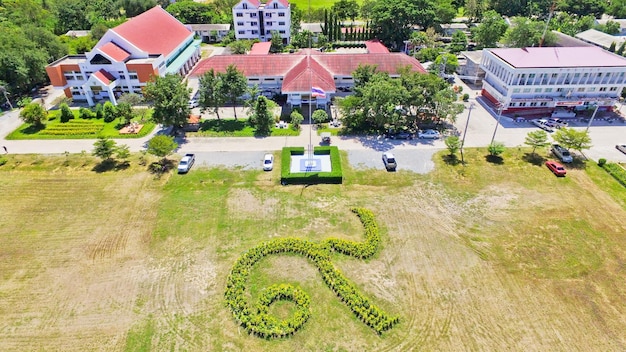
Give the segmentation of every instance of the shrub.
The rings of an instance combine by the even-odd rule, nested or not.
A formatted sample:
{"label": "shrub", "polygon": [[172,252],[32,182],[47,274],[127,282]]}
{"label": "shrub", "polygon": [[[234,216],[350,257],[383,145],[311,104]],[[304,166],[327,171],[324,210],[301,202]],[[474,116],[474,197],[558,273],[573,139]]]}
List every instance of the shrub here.
{"label": "shrub", "polygon": [[91,110],[92,109],[84,108],[80,108],[79,111],[79,117],[82,119],[91,119],[96,117],[96,113]]}
{"label": "shrub", "polygon": [[626,187],[626,171],[623,167],[618,164],[614,163],[606,163],[603,165],[603,169],[605,170],[612,176],[620,183],[624,186]]}
{"label": "shrub", "polygon": [[67,104],[64,103],[60,105],[60,109],[61,113],[60,116],[60,121],[61,123],[65,123],[69,122],[69,120],[74,118],[74,116],[71,110]]}
{"label": "shrub", "polygon": [[605,163],[606,165],[607,160],[605,158],[601,158],[598,160],[598,164],[600,167],[604,167]]}
{"label": "shrub", "polygon": [[109,123],[114,121],[117,117],[117,110],[116,108],[111,102],[107,101],[104,105],[103,109],[103,113],[104,121],[105,122]]}
{"label": "shrub", "polygon": [[462,99],[465,103],[466,102],[469,100],[469,94],[466,93],[462,95]]}
{"label": "shrub", "polygon": [[1,166],[5,165],[8,161],[9,160],[5,157],[0,157],[0,166]]}
{"label": "shrub", "polygon": [[314,155],[330,155],[332,171],[330,172],[306,172],[290,173],[290,160],[292,155],[304,155],[305,151],[303,147],[289,147],[283,148],[282,155],[281,182],[283,185],[292,184],[320,184],[324,183],[331,184],[340,184],[343,180],[340,155],[337,146],[325,146],[321,147],[314,147]]}

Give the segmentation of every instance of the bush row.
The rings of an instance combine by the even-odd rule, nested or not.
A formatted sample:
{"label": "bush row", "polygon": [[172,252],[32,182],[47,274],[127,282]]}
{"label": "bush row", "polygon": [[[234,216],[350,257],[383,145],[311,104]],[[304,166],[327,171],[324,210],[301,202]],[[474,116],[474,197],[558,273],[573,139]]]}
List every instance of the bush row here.
{"label": "bush row", "polygon": [[305,151],[303,147],[289,147],[283,148],[282,153],[281,182],[283,185],[290,184],[317,184],[321,183],[342,184],[343,178],[340,155],[337,146],[323,146],[319,147],[314,147],[314,155],[330,155],[331,165],[332,169],[331,172],[306,172],[291,173],[291,155],[304,155]]}
{"label": "bush row", "polygon": [[103,128],[77,128],[73,129],[45,129],[38,133],[44,135],[66,135],[70,136],[81,135],[85,135],[98,134]]}
{"label": "bush row", "polygon": [[618,164],[614,163],[606,163],[601,166],[605,169],[605,170],[619,182],[624,186],[626,187],[626,171],[623,167]]}
{"label": "bush row", "polygon": [[[318,268],[324,281],[351,310],[360,320],[380,334],[389,329],[399,322],[399,317],[391,317],[374,305],[351,283],[333,265],[330,258],[331,250],[335,250],[344,254],[361,258],[369,257],[376,253],[380,239],[378,228],[371,212],[365,209],[357,208],[353,210],[359,217],[365,229],[366,242],[360,243],[335,239],[329,239],[319,243],[295,238],[285,238],[264,242],[243,254],[234,265],[227,279],[225,295],[226,303],[233,315],[248,332],[264,338],[275,338],[291,335],[303,326],[310,314],[308,295],[290,285],[284,284],[277,287],[273,286],[262,294],[257,305],[257,312],[253,314],[246,301],[245,286],[249,275],[254,265],[270,254],[291,253],[304,256]],[[296,313],[289,319],[280,321],[267,314],[268,308],[277,299],[286,299],[294,302],[297,307]]]}

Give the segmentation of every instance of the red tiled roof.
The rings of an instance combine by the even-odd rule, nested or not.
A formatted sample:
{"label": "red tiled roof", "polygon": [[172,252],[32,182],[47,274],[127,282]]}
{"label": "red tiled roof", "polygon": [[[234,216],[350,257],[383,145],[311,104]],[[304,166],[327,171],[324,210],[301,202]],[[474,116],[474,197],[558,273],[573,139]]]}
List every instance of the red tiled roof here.
{"label": "red tiled roof", "polygon": [[116,79],[114,76],[107,71],[103,69],[100,69],[100,70],[94,73],[93,76],[103,83],[108,86],[111,82],[115,81]]}
{"label": "red tiled roof", "polygon": [[332,75],[315,60],[314,56],[304,56],[304,59],[288,72],[284,77],[281,89],[282,92],[309,92],[313,86],[321,88],[326,92],[336,92],[336,87]]}
{"label": "red tiled roof", "polygon": [[271,42],[261,42],[253,44],[253,45],[249,53],[249,55],[266,55],[269,53],[271,46]]}
{"label": "red tiled roof", "polygon": [[190,30],[175,18],[159,6],[157,6],[149,10],[112,29],[116,33],[141,50],[151,54],[159,54],[168,55],[173,51],[186,39],[193,33]]}
{"label": "red tiled roof", "polygon": [[129,53],[114,43],[113,42],[109,42],[99,48],[98,49],[109,57],[114,61],[121,62],[125,61],[129,56],[130,58],[130,53]]}
{"label": "red tiled roof", "polygon": [[626,66],[626,59],[602,49],[598,47],[593,46],[591,47],[539,47],[517,48],[490,49],[489,51],[514,67],[519,68],[550,68],[573,67],[622,67]]}
{"label": "red tiled roof", "polygon": [[[286,7],[289,7],[289,3],[288,0],[275,0],[279,2]],[[267,1],[267,3],[271,3],[273,1],[269,0],[271,1]]]}
{"label": "red tiled roof", "polygon": [[259,7],[261,3],[259,0],[246,0],[250,3],[256,7]]}
{"label": "red tiled roof", "polygon": [[389,53],[389,51],[380,41],[376,40],[369,40],[365,42],[367,52],[370,53]]}
{"label": "red tiled roof", "polygon": [[199,76],[212,68],[217,72],[225,72],[227,67],[232,63],[247,77],[276,76],[283,76],[283,89],[291,89],[288,91],[307,91],[311,88],[300,90],[301,80],[303,86],[310,87],[308,74],[313,74],[313,84],[330,92],[335,91],[335,86],[333,76],[351,76],[359,65],[372,65],[377,66],[378,71],[396,74],[400,67],[409,66],[414,71],[425,73],[427,72],[417,60],[402,53],[342,54],[310,54],[310,60],[307,60],[309,50],[299,54],[281,55],[217,55],[201,61],[192,72],[192,76]]}

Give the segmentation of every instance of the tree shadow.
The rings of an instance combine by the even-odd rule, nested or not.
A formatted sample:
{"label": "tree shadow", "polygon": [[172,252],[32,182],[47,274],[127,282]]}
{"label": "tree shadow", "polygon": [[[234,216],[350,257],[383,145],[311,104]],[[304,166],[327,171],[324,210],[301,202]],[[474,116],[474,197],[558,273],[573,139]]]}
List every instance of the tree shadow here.
{"label": "tree shadow", "polygon": [[504,164],[504,160],[501,156],[497,155],[492,155],[490,154],[485,156],[486,161],[490,163],[498,165],[502,165]]}
{"label": "tree shadow", "polygon": [[39,125],[41,126],[35,125],[31,125],[21,130],[20,133],[24,134],[25,135],[30,135],[35,134],[45,129],[45,125]]}
{"label": "tree shadow", "polygon": [[236,120],[232,119],[211,119],[205,120],[200,124],[200,130],[204,131],[225,132],[234,132],[244,130],[248,125],[248,121],[245,119],[240,119]]}
{"label": "tree shadow", "polygon": [[580,157],[576,155],[576,156],[573,157],[573,161],[570,163],[568,165],[569,168],[577,169],[581,169],[581,170],[585,169],[587,165],[586,163],[587,159]]}
{"label": "tree shadow", "polygon": [[540,155],[536,153],[526,153],[522,156],[522,160],[536,166],[541,166],[547,159]]}
{"label": "tree shadow", "polygon": [[92,170],[93,171],[97,173],[102,173],[114,170],[117,166],[117,162],[113,159],[105,159],[93,167]]}
{"label": "tree shadow", "polygon": [[148,167],[148,171],[156,177],[154,178],[159,178],[163,176],[165,174],[174,169],[175,169],[175,165],[174,161],[167,159],[162,159],[162,160],[155,162],[151,163]]}
{"label": "tree shadow", "polygon": [[457,154],[450,154],[442,156],[442,160],[447,164],[451,166],[455,166],[461,163],[461,160],[455,155]]}

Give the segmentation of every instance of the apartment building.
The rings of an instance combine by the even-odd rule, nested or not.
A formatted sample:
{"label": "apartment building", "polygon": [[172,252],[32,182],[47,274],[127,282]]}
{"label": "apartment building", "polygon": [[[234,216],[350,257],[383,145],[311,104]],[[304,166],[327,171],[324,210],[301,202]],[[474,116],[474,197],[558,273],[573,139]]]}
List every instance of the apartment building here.
{"label": "apartment building", "polygon": [[626,58],[614,54],[597,47],[534,47],[528,48],[484,49],[481,61],[480,68],[485,71],[482,94],[505,112],[541,108],[545,110],[563,108],[574,110],[584,109],[596,106],[603,110],[611,110],[620,97],[622,90],[626,85]]}
{"label": "apartment building", "polygon": [[141,14],[114,28],[108,30],[91,51],[84,54],[67,56],[47,65],[46,70],[52,84],[56,88],[64,90],[66,96],[75,100],[85,101],[91,106],[103,101],[110,101],[115,104],[117,98],[123,93],[142,93],[142,89],[153,76],[163,76],[168,73],[186,75],[200,59],[200,40],[195,40],[193,31],[188,28],[160,7],[157,6]]}
{"label": "apartment building", "polygon": [[291,14],[290,3],[286,0],[271,0],[263,4],[258,0],[242,0],[233,7],[233,12],[234,30],[236,39],[258,39],[261,41],[269,41],[272,37],[272,32],[278,32],[283,40],[283,44],[288,44],[290,40]]}

